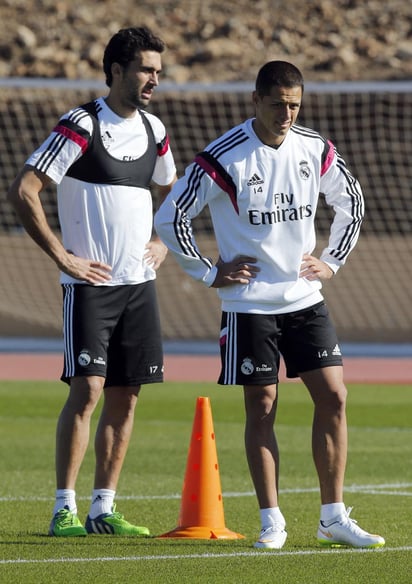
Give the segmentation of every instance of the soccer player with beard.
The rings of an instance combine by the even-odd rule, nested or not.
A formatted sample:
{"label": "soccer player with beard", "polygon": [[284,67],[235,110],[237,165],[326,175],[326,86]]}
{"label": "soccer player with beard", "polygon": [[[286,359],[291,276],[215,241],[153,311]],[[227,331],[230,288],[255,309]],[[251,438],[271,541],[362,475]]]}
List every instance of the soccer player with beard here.
{"label": "soccer player with beard", "polygon": [[[147,536],[148,528],[129,523],[116,509],[114,497],[133,427],[134,411],[141,385],[163,381],[163,355],[155,283],[156,271],[165,258],[167,249],[157,237],[152,237],[153,216],[151,186],[155,185],[161,197],[166,196],[176,179],[176,169],[165,126],[158,118],[144,111],[158,85],[164,42],[145,27],[133,27],[121,30],[111,38],[104,52],[103,65],[109,94],[76,108],[63,115],[48,138],[30,157],[10,188],[9,197],[25,229],[33,239],[55,262],[60,270],[63,293],[64,357],[62,380],[69,384],[69,395],[58,419],[56,441],[56,498],[49,534],[56,536],[83,536],[89,533]],[[84,527],[78,516],[75,489],[78,474],[89,442],[90,419],[103,393],[104,400],[95,438],[95,474],[91,505]],[[43,190],[57,183],[58,210],[62,240],[51,230],[40,197]]]}

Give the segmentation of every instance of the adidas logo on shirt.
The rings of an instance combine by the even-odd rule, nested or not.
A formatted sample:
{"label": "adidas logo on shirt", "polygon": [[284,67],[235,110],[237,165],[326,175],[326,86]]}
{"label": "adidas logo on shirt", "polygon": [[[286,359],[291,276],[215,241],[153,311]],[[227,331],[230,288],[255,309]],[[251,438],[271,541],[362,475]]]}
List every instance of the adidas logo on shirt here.
{"label": "adidas logo on shirt", "polygon": [[265,183],[264,182],[264,180],[260,178],[258,174],[255,173],[249,180],[247,183],[247,186],[254,186]]}

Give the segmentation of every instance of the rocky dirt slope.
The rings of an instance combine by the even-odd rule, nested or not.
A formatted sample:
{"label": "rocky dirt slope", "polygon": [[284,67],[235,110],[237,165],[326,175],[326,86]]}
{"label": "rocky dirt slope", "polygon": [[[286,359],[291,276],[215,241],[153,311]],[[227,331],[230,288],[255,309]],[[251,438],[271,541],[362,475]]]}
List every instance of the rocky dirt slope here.
{"label": "rocky dirt slope", "polygon": [[169,49],[164,58],[166,80],[180,83],[188,81],[252,81],[260,65],[271,59],[290,60],[301,68],[306,79],[312,81],[341,80],[387,80],[412,78],[412,3],[408,0],[305,0],[159,0],[155,1],[109,0],[98,2],[91,0],[2,0],[0,10],[2,33],[0,40],[0,76],[30,76],[102,79],[101,66],[102,51],[109,37],[123,26],[146,24],[166,40]]}

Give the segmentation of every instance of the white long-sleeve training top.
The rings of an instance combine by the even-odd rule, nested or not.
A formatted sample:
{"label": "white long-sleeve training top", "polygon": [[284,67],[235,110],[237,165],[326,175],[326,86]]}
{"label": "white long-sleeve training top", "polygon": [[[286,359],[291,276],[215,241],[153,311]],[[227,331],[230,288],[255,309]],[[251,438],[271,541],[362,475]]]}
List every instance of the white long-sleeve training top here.
{"label": "white long-sleeve training top", "polygon": [[218,293],[222,301],[222,310],[230,312],[278,314],[306,308],[322,300],[321,281],[310,281],[299,276],[303,255],[314,251],[316,241],[314,221],[320,192],[334,211],[328,245],[320,256],[335,272],[342,266],[357,241],[364,212],[364,202],[360,185],[348,170],[344,161],[332,143],[313,130],[297,125],[292,126],[281,145],[277,149],[262,143],[253,130],[253,119],[249,119],[212,142],[187,168],[184,176],[179,179],[155,216],[155,227],[158,234],[173,253],[181,267],[195,279],[211,286],[216,276],[216,269],[209,258],[202,256],[192,231],[191,220],[199,214],[205,205],[209,206],[219,253],[223,261],[229,261],[239,254],[256,257],[260,272],[247,285],[237,284],[220,288]]}

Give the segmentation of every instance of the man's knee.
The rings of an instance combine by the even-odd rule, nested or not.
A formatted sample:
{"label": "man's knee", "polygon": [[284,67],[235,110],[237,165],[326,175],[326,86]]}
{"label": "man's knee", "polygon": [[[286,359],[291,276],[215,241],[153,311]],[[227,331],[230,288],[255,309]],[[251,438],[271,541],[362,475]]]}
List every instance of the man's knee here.
{"label": "man's knee", "polygon": [[269,386],[246,386],[244,389],[246,415],[248,421],[259,424],[266,422],[273,424],[276,411],[277,401],[277,389],[275,385]]}
{"label": "man's knee", "polygon": [[73,377],[70,381],[70,388],[67,403],[78,412],[93,412],[98,402],[103,390],[104,378],[96,376],[86,376],[84,377]]}

